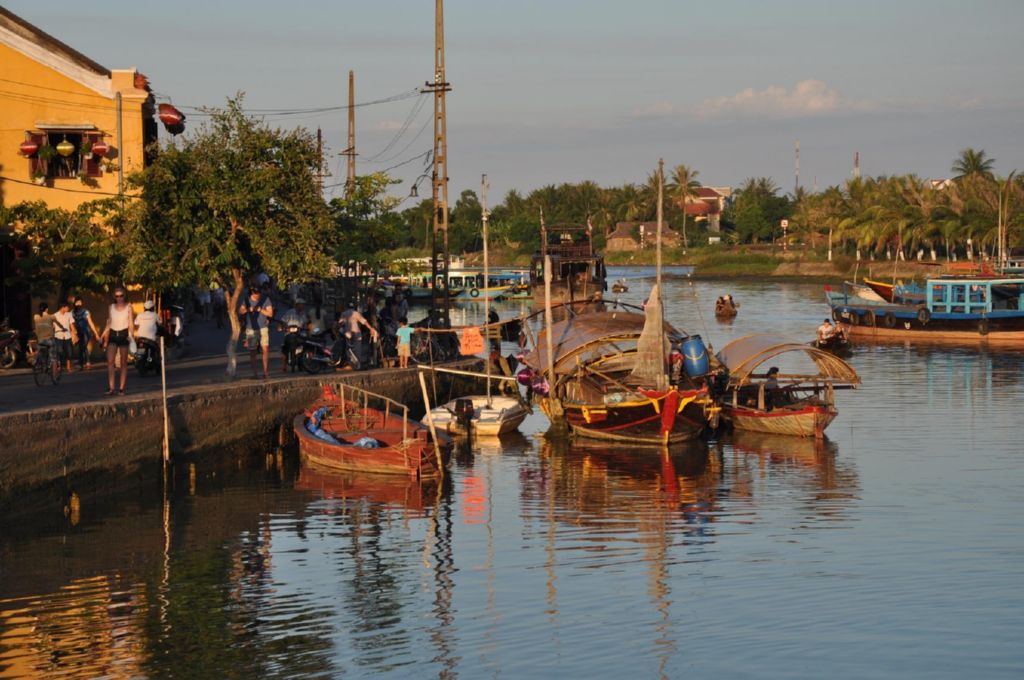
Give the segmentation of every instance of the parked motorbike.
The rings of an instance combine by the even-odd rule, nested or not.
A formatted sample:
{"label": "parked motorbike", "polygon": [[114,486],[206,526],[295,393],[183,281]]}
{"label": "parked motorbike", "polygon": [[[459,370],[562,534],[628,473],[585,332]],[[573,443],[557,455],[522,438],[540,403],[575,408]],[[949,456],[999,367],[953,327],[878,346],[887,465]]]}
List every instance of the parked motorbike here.
{"label": "parked motorbike", "polygon": [[160,368],[160,352],[158,343],[145,338],[137,338],[136,341],[137,348],[134,357],[134,363],[139,372],[140,376],[144,377],[151,373],[156,374]]}
{"label": "parked motorbike", "polygon": [[4,318],[0,323],[0,369],[10,369],[16,364],[18,357],[21,352],[21,345],[19,339],[18,330],[10,329],[8,319]]}
{"label": "parked motorbike", "polygon": [[302,341],[300,362],[303,369],[312,374],[318,373],[339,368],[347,363],[355,368],[358,367],[358,360],[352,355],[345,340],[344,335],[339,335],[336,340],[331,333],[314,328],[312,333]]}

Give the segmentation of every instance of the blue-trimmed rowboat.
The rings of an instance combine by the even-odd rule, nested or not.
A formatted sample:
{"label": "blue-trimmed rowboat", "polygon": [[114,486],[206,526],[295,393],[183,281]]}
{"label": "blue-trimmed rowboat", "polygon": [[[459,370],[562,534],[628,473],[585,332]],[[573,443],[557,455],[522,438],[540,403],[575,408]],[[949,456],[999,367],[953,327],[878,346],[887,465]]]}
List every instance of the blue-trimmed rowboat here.
{"label": "blue-trimmed rowboat", "polygon": [[1008,277],[938,277],[926,280],[923,297],[915,302],[874,302],[857,297],[845,289],[841,293],[826,287],[825,293],[835,321],[848,325],[848,335],[857,339],[902,340],[930,340],[1019,344],[1024,347],[1024,278]]}

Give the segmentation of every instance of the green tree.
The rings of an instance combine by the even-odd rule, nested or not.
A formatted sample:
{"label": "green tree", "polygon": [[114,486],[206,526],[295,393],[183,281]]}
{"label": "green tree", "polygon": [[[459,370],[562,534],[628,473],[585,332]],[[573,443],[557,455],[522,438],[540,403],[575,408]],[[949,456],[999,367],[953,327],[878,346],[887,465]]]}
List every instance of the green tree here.
{"label": "green tree", "polygon": [[263,270],[281,282],[313,279],[328,274],[337,234],[317,184],[318,158],[315,140],[306,129],[280,130],[243,114],[241,96],[228,100],[226,108],[210,110],[210,120],[193,134],[161,147],[152,164],[131,177],[131,185],[141,192],[125,220],[123,244],[128,255],[127,274],[129,279],[160,287],[222,282],[229,292],[228,313],[232,333],[227,347],[229,375],[236,370],[236,348],[242,325],[237,312],[247,273]]}
{"label": "green tree", "polygon": [[992,179],[996,159],[988,157],[984,150],[976,150],[972,148],[967,148],[961,151],[960,155],[954,162],[952,166],[952,170],[956,175],[957,179],[970,176],[978,175]]}
{"label": "green tree", "polygon": [[690,199],[695,198],[700,187],[700,183],[696,179],[700,172],[685,165],[680,164],[672,170],[666,189],[666,193],[677,206],[682,214],[682,235],[684,247],[688,247],[686,205]]}
{"label": "green tree", "polygon": [[[401,199],[385,195],[388,187],[400,183],[384,173],[379,172],[356,177],[354,187],[345,196],[333,199],[329,206],[335,229],[333,233],[339,247],[334,253],[335,260],[342,263],[351,261],[365,262],[374,268],[384,264],[389,250],[414,243],[411,228],[395,210]],[[432,225],[432,210],[429,215]]]}
{"label": "green tree", "polygon": [[21,203],[7,210],[8,218],[19,225],[18,236],[29,244],[27,256],[18,259],[13,274],[5,279],[4,285],[25,286],[31,295],[42,296],[56,293],[61,299],[72,291],[99,291],[123,281],[121,274],[123,259],[114,237],[114,231],[104,218],[103,202],[84,203],[72,211],[61,208],[50,208],[43,201]]}

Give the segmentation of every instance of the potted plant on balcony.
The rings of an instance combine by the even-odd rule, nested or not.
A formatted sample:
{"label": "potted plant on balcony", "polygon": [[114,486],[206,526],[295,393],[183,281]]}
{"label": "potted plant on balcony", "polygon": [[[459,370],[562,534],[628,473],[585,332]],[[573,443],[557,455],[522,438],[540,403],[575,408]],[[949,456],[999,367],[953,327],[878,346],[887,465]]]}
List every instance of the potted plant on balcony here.
{"label": "potted plant on balcony", "polygon": [[46,174],[41,168],[37,168],[31,175],[32,181],[34,184],[41,185],[45,184],[46,178]]}
{"label": "potted plant on balcony", "polygon": [[40,161],[47,162],[56,157],[57,153],[56,149],[52,146],[48,144],[43,144],[38,150],[37,157]]}
{"label": "potted plant on balcony", "polygon": [[83,138],[80,149],[81,154],[83,159],[87,160],[91,160],[93,158],[92,147],[92,141],[87,138]]}

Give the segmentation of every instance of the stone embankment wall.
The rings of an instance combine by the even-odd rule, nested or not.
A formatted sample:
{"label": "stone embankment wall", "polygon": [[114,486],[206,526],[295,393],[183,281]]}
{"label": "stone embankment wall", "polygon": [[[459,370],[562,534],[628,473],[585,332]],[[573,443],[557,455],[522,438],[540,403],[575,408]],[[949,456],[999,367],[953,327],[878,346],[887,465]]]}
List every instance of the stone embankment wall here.
{"label": "stone embankment wall", "polygon": [[[64,480],[103,477],[123,479],[159,463],[162,454],[163,414],[160,394],[132,399],[89,403],[0,415],[0,512],[18,508],[19,500],[33,489]],[[329,376],[302,376],[265,382],[244,380],[221,385],[205,385],[183,389],[167,395],[171,449],[174,455],[216,455],[218,448],[273,430],[276,425],[292,419],[322,392],[322,384],[339,382],[367,389],[415,408],[415,415],[422,415],[422,396],[416,369],[386,369]],[[468,392],[475,380],[437,375],[437,399],[444,401]],[[473,367],[476,362],[468,362],[459,368]]]}

